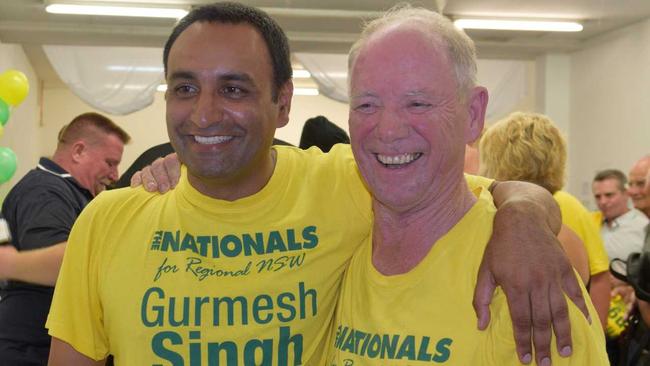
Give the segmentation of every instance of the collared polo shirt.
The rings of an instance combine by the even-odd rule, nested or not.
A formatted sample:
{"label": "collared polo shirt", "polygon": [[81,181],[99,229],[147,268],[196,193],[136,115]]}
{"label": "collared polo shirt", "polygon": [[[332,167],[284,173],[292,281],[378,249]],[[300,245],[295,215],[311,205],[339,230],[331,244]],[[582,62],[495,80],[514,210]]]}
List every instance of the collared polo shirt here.
{"label": "collared polo shirt", "polygon": [[[37,167],[26,174],[11,190],[2,204],[2,215],[7,221],[11,234],[11,243],[20,251],[43,248],[67,241],[71,228],[82,210],[94,196],[83,187],[66,171],[50,159],[41,158]],[[8,281],[0,291],[0,339],[8,339],[38,345],[47,345],[51,341],[44,326],[53,294],[53,287],[35,285],[18,281]]]}
{"label": "collared polo shirt", "polygon": [[635,209],[632,209],[613,220],[610,225],[604,222],[601,226],[601,233],[607,253],[611,262],[615,258],[626,260],[630,253],[635,252],[641,252],[644,244],[645,228],[648,223],[648,218],[641,212]]}

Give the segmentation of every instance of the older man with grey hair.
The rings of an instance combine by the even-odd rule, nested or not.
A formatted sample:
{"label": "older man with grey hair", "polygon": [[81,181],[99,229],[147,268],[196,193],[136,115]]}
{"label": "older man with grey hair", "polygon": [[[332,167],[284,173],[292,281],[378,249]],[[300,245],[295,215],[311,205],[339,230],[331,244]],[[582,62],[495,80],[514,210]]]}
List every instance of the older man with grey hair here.
{"label": "older man with grey hair", "polygon": [[[450,21],[430,10],[405,7],[396,9],[369,24],[350,53],[350,129],[352,149],[361,173],[371,192],[374,215],[373,233],[355,254],[345,276],[337,310],[329,365],[409,365],[432,362],[453,365],[518,365],[512,334],[513,330],[506,297],[499,290],[492,303],[493,320],[486,332],[478,332],[473,320],[472,297],[483,252],[491,234],[495,209],[489,193],[483,189],[469,190],[463,178],[464,146],[475,139],[482,131],[488,96],[487,89],[475,85],[476,62],[473,43],[463,32],[455,29]],[[570,303],[571,332],[575,348],[572,358],[556,357],[569,350],[554,346],[549,356],[537,355],[537,365],[551,365],[551,358],[556,365],[608,365],[603,332],[597,322],[589,323],[574,305]],[[597,319],[593,305],[588,301],[591,318]]]}

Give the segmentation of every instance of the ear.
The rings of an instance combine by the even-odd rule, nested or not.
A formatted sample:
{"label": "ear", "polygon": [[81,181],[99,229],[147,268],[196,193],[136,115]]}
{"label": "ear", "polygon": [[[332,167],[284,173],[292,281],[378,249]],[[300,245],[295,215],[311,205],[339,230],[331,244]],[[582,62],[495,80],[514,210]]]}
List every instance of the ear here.
{"label": "ear", "polygon": [[79,140],[79,141],[74,142],[71,147],[72,155],[72,160],[76,163],[82,161],[85,155],[87,148],[86,144],[83,140]]}
{"label": "ear", "polygon": [[279,106],[277,123],[276,127],[279,128],[285,126],[289,121],[289,115],[291,107],[291,103],[293,94],[293,84],[291,80],[289,80],[280,88],[278,96],[278,106]]}
{"label": "ear", "polygon": [[472,88],[468,94],[468,99],[467,103],[469,118],[469,123],[467,127],[466,140],[466,144],[475,141],[480,135],[483,129],[488,99],[488,92],[486,88],[479,86]]}

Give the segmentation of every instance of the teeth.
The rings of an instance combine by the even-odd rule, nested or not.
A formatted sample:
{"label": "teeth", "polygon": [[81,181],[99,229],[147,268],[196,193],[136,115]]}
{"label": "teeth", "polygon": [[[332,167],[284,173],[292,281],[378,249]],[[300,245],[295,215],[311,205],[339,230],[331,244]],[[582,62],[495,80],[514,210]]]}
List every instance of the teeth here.
{"label": "teeth", "polygon": [[377,157],[380,162],[386,165],[398,165],[407,164],[415,160],[420,157],[421,153],[407,153],[405,154],[397,155],[393,156],[381,155],[378,154]]}
{"label": "teeth", "polygon": [[199,136],[195,135],[194,137],[195,141],[199,143],[200,144],[217,144],[225,142],[230,140],[234,137],[230,136]]}

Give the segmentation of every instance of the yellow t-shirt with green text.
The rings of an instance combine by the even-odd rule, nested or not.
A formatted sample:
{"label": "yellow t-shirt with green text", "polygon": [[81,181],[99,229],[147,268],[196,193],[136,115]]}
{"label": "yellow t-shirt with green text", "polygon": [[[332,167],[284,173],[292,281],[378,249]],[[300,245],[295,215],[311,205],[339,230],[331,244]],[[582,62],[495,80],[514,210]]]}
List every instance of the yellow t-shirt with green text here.
{"label": "yellow t-shirt with green text", "polygon": [[[490,307],[492,319],[486,331],[478,331],[472,303],[477,274],[485,246],[491,234],[495,210],[489,194],[483,190],[479,195],[478,201],[454,227],[434,244],[423,260],[407,273],[385,277],[372,265],[372,238],[368,239],[354,255],[344,279],[341,294],[336,312],[334,332],[331,339],[327,366],[406,365],[430,364],[463,366],[472,365],[490,366],[519,365],[506,298],[499,287]],[[580,311],[569,301],[569,312],[572,328],[573,354],[571,358],[560,358],[553,339],[552,352],[553,365],[585,365],[596,366],[608,364],[603,333],[597,321],[590,325]],[[592,319],[598,318],[583,287]]]}
{"label": "yellow t-shirt with green text", "polygon": [[[348,145],[339,145],[325,155],[315,148],[305,151],[288,147],[277,147],[277,162],[272,178],[259,193],[231,202],[214,199],[201,194],[189,184],[185,170],[176,189],[163,195],[138,189],[124,189],[102,193],[87,207],[76,222],[68,242],[47,325],[50,334],[70,344],[81,353],[97,361],[113,353],[117,365],[322,365],[343,274],[353,253],[368,235],[372,219],[369,195],[359,175]],[[491,181],[467,176],[470,185],[489,185]]]}

